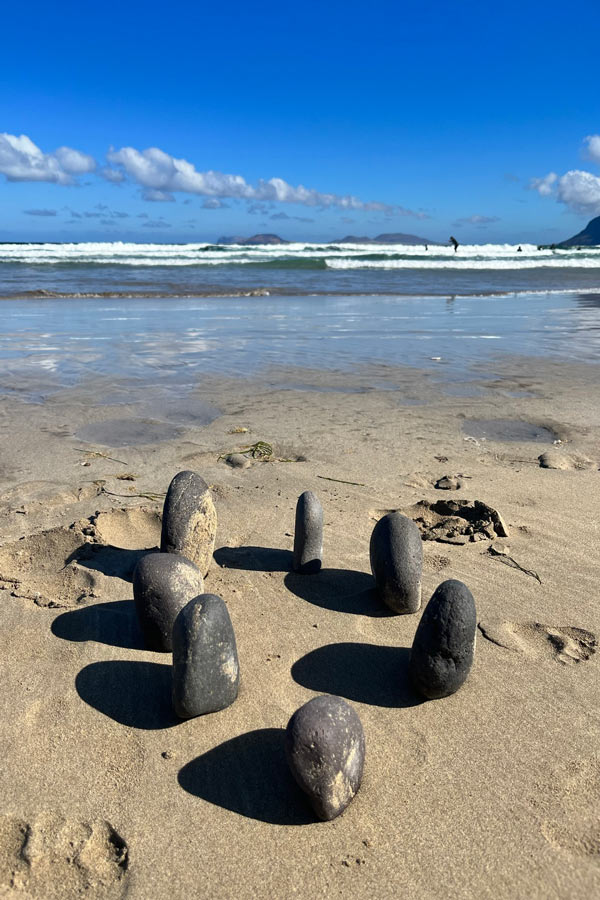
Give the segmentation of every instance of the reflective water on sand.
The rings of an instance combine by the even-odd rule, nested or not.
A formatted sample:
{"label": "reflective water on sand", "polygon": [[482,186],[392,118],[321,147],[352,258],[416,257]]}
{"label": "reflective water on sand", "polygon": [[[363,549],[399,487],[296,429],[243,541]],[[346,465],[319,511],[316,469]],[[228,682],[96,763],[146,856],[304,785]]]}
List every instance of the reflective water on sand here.
{"label": "reflective water on sand", "polygon": [[[560,358],[582,362],[600,361],[600,308],[596,295],[554,294],[462,298],[386,296],[165,299],[66,300],[48,299],[6,300],[1,303],[3,329],[0,339],[0,389],[34,401],[64,387],[90,382],[103,385],[106,402],[129,402],[129,392],[121,389],[121,398],[115,397],[116,381],[134,384],[146,395],[151,385],[154,406],[138,414],[165,420],[169,405],[181,400],[206,375],[250,376],[263,370],[289,368],[302,369],[351,372],[364,365],[410,366],[435,370],[437,383],[448,384],[470,377],[473,365],[498,357],[523,355]],[[164,404],[158,415],[156,405]]]}

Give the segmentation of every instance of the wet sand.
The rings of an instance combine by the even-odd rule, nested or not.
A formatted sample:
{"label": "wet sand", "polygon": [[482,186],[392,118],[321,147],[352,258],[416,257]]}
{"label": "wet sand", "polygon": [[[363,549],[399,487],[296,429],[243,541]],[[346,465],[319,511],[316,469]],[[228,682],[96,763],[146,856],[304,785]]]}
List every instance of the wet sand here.
{"label": "wet sand", "polygon": [[[38,406],[7,398],[0,409],[1,461],[0,632],[4,659],[0,839],[0,895],[41,898],[284,897],[289,896],[563,898],[600,893],[598,638],[600,631],[598,596],[600,367],[507,357],[450,394],[439,386],[439,372],[383,365],[351,374],[279,370],[245,379],[206,376],[189,397],[221,414],[200,428],[183,420],[166,440],[123,446],[97,423],[115,418],[115,408],[100,405],[109,382],[61,390]],[[175,472],[189,468],[200,472],[211,486],[219,521],[215,557],[204,585],[227,602],[237,637],[242,683],[238,701],[220,713],[178,723],[170,710],[169,656],[143,650],[133,611],[131,573],[141,554],[159,540],[161,498]],[[479,499],[499,511],[508,529],[508,539],[424,544],[424,602],[447,577],[463,580],[474,594],[479,623],[474,669],[463,689],[445,700],[421,703],[407,684],[408,654],[420,615],[395,617],[376,601],[369,566],[369,537],[376,520],[387,511],[442,499]],[[316,823],[286,771],[282,733],[295,708],[321,692],[345,697],[360,715],[368,742],[364,782],[352,805],[334,822]],[[296,498],[310,488],[323,502],[325,527],[324,570],[316,576],[294,576],[290,570]],[[217,457],[260,440],[271,442],[277,459],[234,470]],[[442,475],[463,475],[460,491],[438,491],[432,486]],[[560,469],[541,469],[536,458],[548,449],[560,457]],[[519,422],[507,442],[488,423]],[[92,425],[103,442],[87,443],[76,435]],[[483,421],[490,437],[469,433],[468,420]],[[122,419],[137,420],[135,403],[118,407]]]}

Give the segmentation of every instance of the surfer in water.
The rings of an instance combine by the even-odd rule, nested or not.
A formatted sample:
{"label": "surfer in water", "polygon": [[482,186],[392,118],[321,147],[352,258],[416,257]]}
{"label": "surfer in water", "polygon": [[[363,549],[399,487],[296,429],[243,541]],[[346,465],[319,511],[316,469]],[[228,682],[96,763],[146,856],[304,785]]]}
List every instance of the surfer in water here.
{"label": "surfer in water", "polygon": [[454,251],[456,254],[459,244],[455,237],[451,236],[450,236],[449,241],[453,246],[454,247]]}

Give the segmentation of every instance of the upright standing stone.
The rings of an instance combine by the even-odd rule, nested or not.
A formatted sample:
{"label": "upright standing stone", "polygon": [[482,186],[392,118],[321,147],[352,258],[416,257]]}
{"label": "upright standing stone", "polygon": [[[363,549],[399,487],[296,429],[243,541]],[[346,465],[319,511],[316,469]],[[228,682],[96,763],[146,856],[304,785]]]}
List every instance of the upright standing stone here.
{"label": "upright standing stone", "polygon": [[394,611],[401,614],[414,613],[419,610],[421,603],[421,586],[423,559],[422,541],[418,527],[412,520],[397,512],[393,512],[384,516],[374,527],[370,543],[370,561],[377,589],[384,603]]}
{"label": "upright standing stone", "polygon": [[296,573],[311,574],[318,572],[321,568],[323,549],[323,511],[321,503],[315,494],[310,491],[305,491],[298,499],[296,509],[293,560],[293,568]]}
{"label": "upright standing stone", "polygon": [[355,710],[339,697],[328,695],[323,695],[310,700],[296,711],[289,721],[286,732],[286,756],[292,773],[300,788],[307,794],[312,807],[319,818],[329,820],[339,815],[353,799],[361,784],[365,754],[365,739],[361,722]]}
{"label": "upright standing stone", "polygon": [[147,648],[152,650],[169,652],[172,648],[172,631],[175,618],[182,608],[193,598],[203,593],[203,582],[202,573],[194,563],[183,557],[165,553],[149,553],[140,560],[136,567],[133,577],[133,590],[136,609]]}
{"label": "upright standing stone", "polygon": [[415,633],[410,659],[409,670],[412,681],[417,691],[427,699],[437,699],[450,695],[459,689],[466,680],[473,661],[477,622],[474,599],[468,587],[458,580],[450,579],[439,585],[426,607]]}
{"label": "upright standing stone", "polygon": [[237,698],[239,687],[239,666],[234,631],[227,608],[222,598],[213,594],[203,594],[191,600],[179,613],[173,627],[173,703],[176,714],[181,718],[189,718],[224,709]]}
{"label": "upright standing stone", "polygon": [[201,476],[191,471],[181,471],[173,478],[169,487],[164,504],[161,541],[161,552],[179,554],[194,562],[205,577],[209,568],[214,548],[217,525],[217,515],[208,486]]}

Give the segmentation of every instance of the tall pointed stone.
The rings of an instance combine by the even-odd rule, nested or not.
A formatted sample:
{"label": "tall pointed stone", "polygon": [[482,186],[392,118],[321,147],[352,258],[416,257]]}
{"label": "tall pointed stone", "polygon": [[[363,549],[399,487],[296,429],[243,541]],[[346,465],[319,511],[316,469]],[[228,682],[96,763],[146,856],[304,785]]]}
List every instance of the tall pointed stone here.
{"label": "tall pointed stone", "polygon": [[172,479],[164,502],[161,542],[161,552],[179,554],[194,562],[205,576],[208,572],[214,548],[217,526],[217,515],[208,486],[201,476],[191,471],[181,471]]}
{"label": "tall pointed stone", "polygon": [[296,508],[293,559],[293,571],[304,574],[312,574],[321,570],[323,550],[323,511],[321,503],[315,494],[310,491],[305,491],[299,497]]}
{"label": "tall pointed stone", "polygon": [[373,530],[370,543],[370,559],[372,571],[380,597],[387,606],[399,614],[410,614],[418,611],[421,604],[421,585],[423,561],[422,541],[418,527],[412,520],[397,512],[391,512],[378,521]]}

